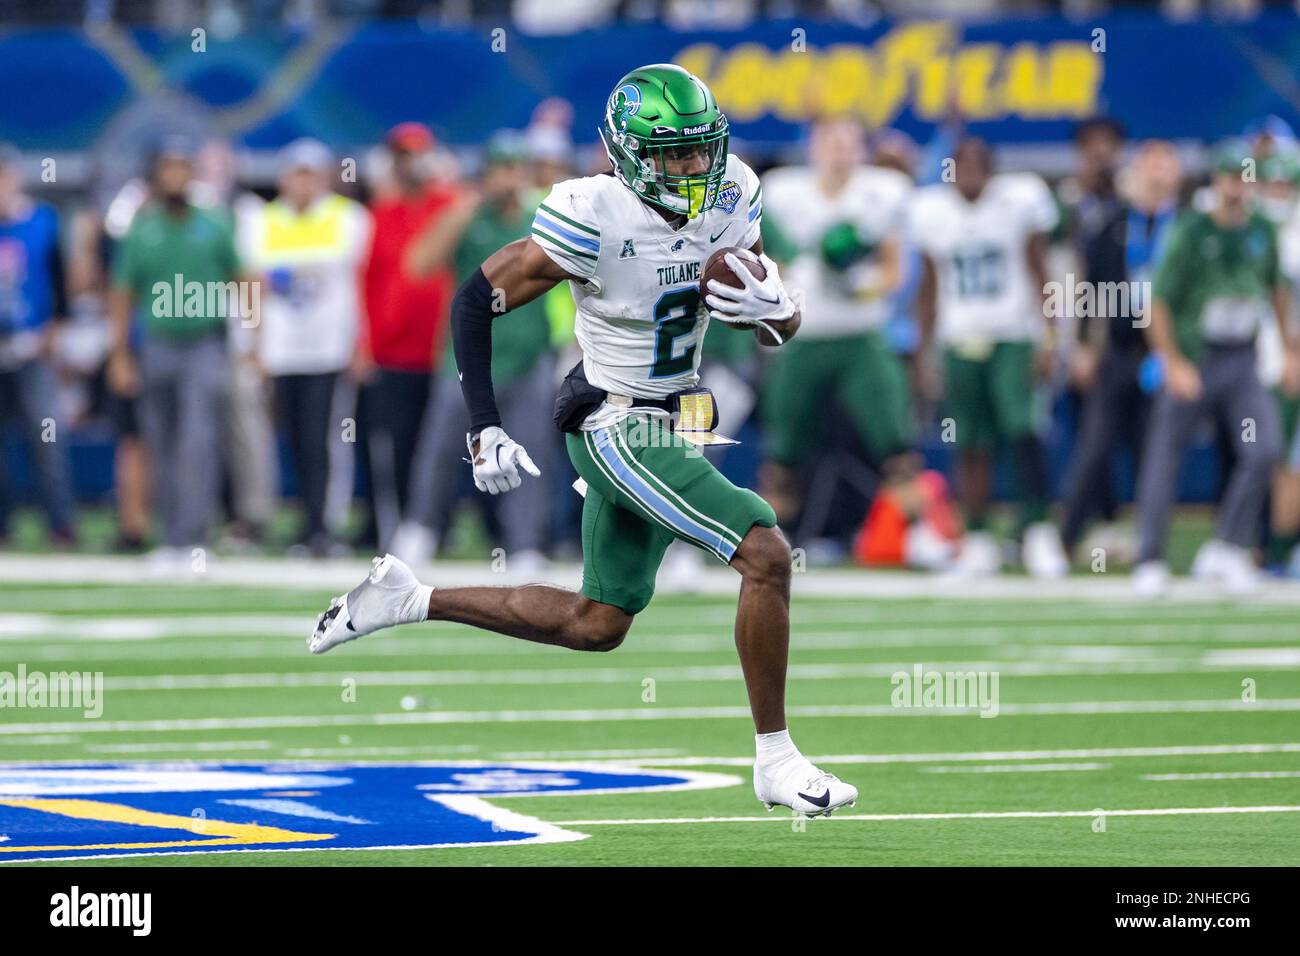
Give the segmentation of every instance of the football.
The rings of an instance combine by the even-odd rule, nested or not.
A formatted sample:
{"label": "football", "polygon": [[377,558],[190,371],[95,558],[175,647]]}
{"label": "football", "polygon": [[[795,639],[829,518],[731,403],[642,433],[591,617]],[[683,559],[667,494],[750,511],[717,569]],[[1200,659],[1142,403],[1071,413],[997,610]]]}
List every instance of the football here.
{"label": "football", "polygon": [[[708,282],[714,279],[733,288],[742,288],[743,282],[724,259],[727,254],[732,253],[748,268],[752,275],[761,280],[766,278],[767,272],[758,255],[747,249],[735,246],[719,248],[709,256],[703,268],[699,285],[700,294],[702,298],[709,294]],[[753,329],[760,344],[771,347],[780,344],[767,330],[751,324],[734,324],[726,323],[727,328],[740,331]]]}
{"label": "football", "polygon": [[[725,260],[725,256],[729,253],[734,255],[747,266],[752,275],[761,280],[766,278],[766,270],[758,256],[750,250],[735,246],[722,247],[711,254],[704,265],[699,284],[700,293],[702,298],[709,294],[708,282],[713,279],[734,288],[743,288],[742,280]],[[753,326],[739,326],[744,328]]]}

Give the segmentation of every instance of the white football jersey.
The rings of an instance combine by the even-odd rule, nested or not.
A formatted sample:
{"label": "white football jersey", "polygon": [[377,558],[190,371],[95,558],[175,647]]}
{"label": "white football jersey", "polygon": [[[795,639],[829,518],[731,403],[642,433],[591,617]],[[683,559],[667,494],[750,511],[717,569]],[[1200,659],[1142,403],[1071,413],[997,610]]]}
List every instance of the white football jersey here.
{"label": "white football jersey", "polygon": [[840,224],[851,226],[863,243],[874,248],[889,238],[897,238],[905,225],[906,204],[913,189],[910,179],[896,170],[866,166],[855,170],[841,192],[833,197],[826,196],[818,186],[816,172],[808,167],[787,167],[769,171],[763,178],[765,205],[772,224],[799,252],[783,271],[787,287],[803,291],[801,338],[836,338],[881,326],[888,317],[888,298],[863,299],[854,288],[865,276],[859,272],[878,268],[870,256],[859,265],[843,271],[833,269],[822,256],[822,242],[828,231]]}
{"label": "white football jersey", "polygon": [[[716,205],[676,230],[613,175],[600,175],[559,182],[537,209],[531,236],[554,261],[580,280],[569,283],[576,306],[575,333],[582,351],[586,377],[593,385],[615,394],[658,399],[699,384],[700,349],[709,319],[697,287],[704,265],[712,251],[728,246],[751,247],[759,240],[762,204],[761,191],[756,175],[738,158],[730,155]],[[584,429],[604,427],[626,416],[626,409],[605,405],[587,420]]]}
{"label": "white football jersey", "polygon": [[936,184],[915,192],[908,216],[910,239],[934,262],[937,282],[937,340],[953,345],[1037,339],[1044,327],[1041,294],[1028,268],[1026,249],[1029,236],[1055,228],[1058,214],[1054,200],[1043,179],[1033,174],[1005,174],[992,177],[975,202],[968,202],[952,184]]}

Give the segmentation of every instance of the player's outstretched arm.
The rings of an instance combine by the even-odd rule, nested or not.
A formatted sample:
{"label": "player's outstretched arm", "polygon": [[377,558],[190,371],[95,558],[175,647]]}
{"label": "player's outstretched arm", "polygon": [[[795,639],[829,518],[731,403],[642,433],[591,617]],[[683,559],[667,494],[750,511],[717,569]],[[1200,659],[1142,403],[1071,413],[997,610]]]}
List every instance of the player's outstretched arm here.
{"label": "player's outstretched arm", "polygon": [[492,319],[525,304],[571,276],[560,267],[531,239],[520,239],[498,250],[460,287],[452,303],[451,318],[454,350],[463,393],[471,418],[467,441],[477,489],[494,495],[520,486],[519,467],[535,477],[541,474],[525,450],[503,431],[491,381]]}

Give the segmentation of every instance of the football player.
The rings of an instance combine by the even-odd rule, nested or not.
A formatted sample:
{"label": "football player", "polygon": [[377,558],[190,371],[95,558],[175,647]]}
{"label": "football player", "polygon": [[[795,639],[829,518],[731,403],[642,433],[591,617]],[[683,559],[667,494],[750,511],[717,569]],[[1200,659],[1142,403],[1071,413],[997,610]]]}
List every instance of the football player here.
{"label": "football player", "polygon": [[947,414],[958,453],[959,492],[969,528],[958,563],[958,571],[984,574],[1000,567],[1000,547],[984,528],[992,475],[992,451],[1005,447],[1013,456],[1021,510],[1022,560],[1033,576],[1054,577],[1065,575],[1069,567],[1056,528],[1046,520],[1048,504],[1046,466],[1034,416],[1035,373],[1051,354],[1052,325],[1045,300],[1047,235],[1058,220],[1055,203],[1043,180],[1032,174],[993,174],[991,150],[982,140],[966,139],[953,152],[953,180],[917,190],[910,209],[910,233],[923,254],[923,277],[917,307],[924,349],[935,336],[944,350]]}
{"label": "football player", "polygon": [[797,468],[813,459],[823,441],[829,401],[839,404],[888,486],[902,487],[918,474],[919,457],[911,452],[915,438],[907,373],[880,331],[888,315],[888,297],[902,278],[899,233],[912,184],[907,176],[894,170],[865,165],[865,130],[852,117],[826,117],[813,124],[809,148],[810,165],[776,168],[764,176],[765,212],[789,245],[786,258],[793,284],[803,291],[802,308],[816,320],[801,329],[801,340],[778,354],[763,390],[764,432],[768,458],[761,489],[783,523],[791,521],[797,508]]}
{"label": "football player", "polygon": [[[769,506],[754,492],[731,485],[673,425],[691,408],[708,429],[708,392],[697,387],[701,342],[710,319],[758,329],[768,342],[790,338],[801,322],[773,261],[760,254],[761,189],[754,173],[728,151],[728,122],[703,82],[677,66],[660,64],[634,70],[619,81],[607,102],[601,133],[613,169],[609,173],[558,183],[539,207],[529,236],[502,247],[461,287],[451,309],[456,358],[470,415],[469,449],[476,486],[491,494],[508,492],[539,472],[524,448],[509,437],[498,414],[490,377],[492,319],[568,281],[577,307],[576,335],[584,356],[562,386],[555,416],[585,490],[583,521],[584,572],[581,593],[545,585],[432,589],[392,555],[376,559],[366,581],[330,605],[308,643],[315,654],[383,627],[426,620],[452,621],[574,650],[609,651],[622,644],[635,616],[650,602],[660,561],[672,540],[685,540],[735,568],[741,576],[736,641],[756,729],[755,793],[769,808],[778,804],[808,815],[826,814],[857,799],[856,789],[817,768],[798,751],[787,730],[784,702],[789,631],[790,549]],[[733,253],[727,260],[742,286],[710,282],[702,301],[698,280],[712,251],[737,245],[760,256],[766,278],[752,276]]]}

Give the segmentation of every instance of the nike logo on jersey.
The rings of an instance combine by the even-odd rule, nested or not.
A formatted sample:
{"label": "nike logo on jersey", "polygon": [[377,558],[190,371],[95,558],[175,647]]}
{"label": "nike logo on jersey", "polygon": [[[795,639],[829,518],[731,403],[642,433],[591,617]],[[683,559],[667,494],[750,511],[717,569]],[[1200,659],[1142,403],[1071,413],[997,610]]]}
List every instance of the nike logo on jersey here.
{"label": "nike logo on jersey", "polygon": [[731,223],[727,223],[717,234],[711,234],[710,238],[710,242],[716,242],[730,227]]}

